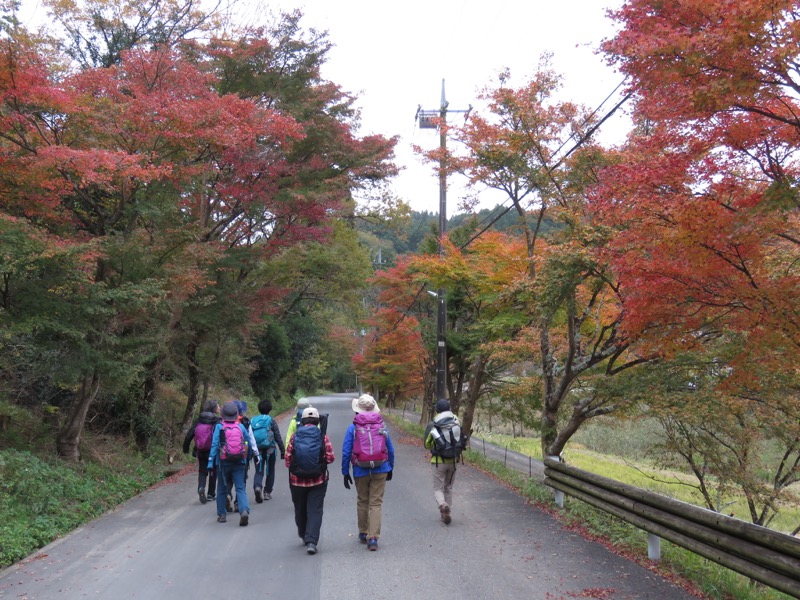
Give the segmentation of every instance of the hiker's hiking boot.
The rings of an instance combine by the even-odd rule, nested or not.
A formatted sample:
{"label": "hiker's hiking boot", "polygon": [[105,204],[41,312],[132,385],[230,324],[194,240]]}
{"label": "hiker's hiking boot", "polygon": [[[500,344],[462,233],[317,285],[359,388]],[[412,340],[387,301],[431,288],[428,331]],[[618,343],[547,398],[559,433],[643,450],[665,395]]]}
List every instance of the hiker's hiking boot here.
{"label": "hiker's hiking boot", "polygon": [[207,498],[203,489],[202,488],[198,490],[199,499],[202,505],[207,503]]}
{"label": "hiker's hiking boot", "polygon": [[359,533],[358,538],[359,538],[359,542],[363,544],[367,544],[368,540],[367,539],[367,534],[362,532],[363,533]]}
{"label": "hiker's hiking boot", "polygon": [[269,492],[265,492],[263,496],[264,501],[272,500],[271,499],[271,495]]}
{"label": "hiker's hiking boot", "polygon": [[233,506],[232,503],[232,499],[230,495],[226,495],[226,512],[230,513],[234,512]]}
{"label": "hiker's hiking boot", "polygon": [[440,513],[442,522],[448,526],[451,522],[450,507],[446,504],[442,504],[440,507]]}
{"label": "hiker's hiking boot", "polygon": [[257,503],[263,503],[264,498],[263,497],[261,488],[255,488],[255,498]]}
{"label": "hiker's hiking boot", "polygon": [[218,515],[217,518],[217,522],[220,523],[226,523],[226,515],[222,514],[224,515]]}
{"label": "hiker's hiking boot", "polygon": [[310,542],[306,544],[306,548],[307,554],[312,555],[317,553],[317,548],[316,544]]}
{"label": "hiker's hiking boot", "polygon": [[378,549],[378,542],[377,538],[370,538],[367,542],[367,547],[369,551],[377,551]]}
{"label": "hiker's hiking boot", "polygon": [[249,513],[245,510],[240,516],[239,526],[247,526],[249,521]]}

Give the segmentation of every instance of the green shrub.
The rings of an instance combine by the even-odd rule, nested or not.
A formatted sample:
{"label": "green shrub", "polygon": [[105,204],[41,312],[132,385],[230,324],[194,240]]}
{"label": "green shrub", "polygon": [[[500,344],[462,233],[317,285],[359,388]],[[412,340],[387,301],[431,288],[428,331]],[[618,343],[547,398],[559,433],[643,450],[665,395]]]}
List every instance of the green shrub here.
{"label": "green shrub", "polygon": [[90,520],[108,511],[157,482],[162,476],[160,465],[142,460],[132,460],[126,469],[95,464],[73,464],[54,459],[50,462],[25,451],[6,449],[0,452],[0,524],[0,568],[10,565]]}

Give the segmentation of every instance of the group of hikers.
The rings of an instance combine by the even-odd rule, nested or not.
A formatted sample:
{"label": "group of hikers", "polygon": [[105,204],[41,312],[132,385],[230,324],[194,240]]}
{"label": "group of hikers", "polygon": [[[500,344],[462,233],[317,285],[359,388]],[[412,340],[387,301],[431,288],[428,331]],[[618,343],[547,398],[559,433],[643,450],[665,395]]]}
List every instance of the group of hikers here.
{"label": "group of hikers", "polygon": [[[259,414],[251,419],[247,415],[247,404],[240,400],[230,401],[221,406],[214,400],[207,401],[184,439],[183,452],[188,453],[193,440],[198,469],[198,495],[201,503],[216,502],[217,522],[226,523],[228,513],[239,512],[239,526],[248,526],[250,510],[247,491],[250,462],[256,466],[252,484],[257,504],[270,500],[274,486],[277,455],[289,470],[289,481],[298,535],[302,540],[308,554],[316,554],[321,530],[324,501],[329,478],[328,465],[335,461],[335,454],[327,432],[327,417],[303,398],[298,401],[295,416],[290,420],[285,445],[276,421],[270,414],[273,406],[268,399],[258,403]],[[381,512],[386,481],[391,481],[395,462],[394,446],[376,401],[370,394],[364,394],[352,400],[353,420],[346,431],[342,447],[341,470],[345,489],[356,488],[358,539],[371,551],[377,551],[381,529]],[[431,453],[434,495],[442,522],[447,525],[451,522],[452,492],[456,466],[467,440],[460,427],[460,423],[446,399],[436,401],[434,418],[425,429],[424,445]]]}

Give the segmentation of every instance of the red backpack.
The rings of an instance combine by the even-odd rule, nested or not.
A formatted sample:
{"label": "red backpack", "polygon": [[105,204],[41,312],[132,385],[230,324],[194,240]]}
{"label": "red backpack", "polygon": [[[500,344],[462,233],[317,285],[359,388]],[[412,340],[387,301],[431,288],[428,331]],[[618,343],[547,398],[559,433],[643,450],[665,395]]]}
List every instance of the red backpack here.
{"label": "red backpack", "polygon": [[222,462],[235,463],[244,463],[247,455],[248,446],[243,426],[236,422],[224,421],[219,436],[220,459]]}
{"label": "red backpack", "polygon": [[387,436],[387,431],[380,414],[373,412],[364,412],[356,415],[353,422],[355,426],[353,449],[351,459],[352,464],[369,469],[376,468],[388,460],[389,456],[386,442]]}

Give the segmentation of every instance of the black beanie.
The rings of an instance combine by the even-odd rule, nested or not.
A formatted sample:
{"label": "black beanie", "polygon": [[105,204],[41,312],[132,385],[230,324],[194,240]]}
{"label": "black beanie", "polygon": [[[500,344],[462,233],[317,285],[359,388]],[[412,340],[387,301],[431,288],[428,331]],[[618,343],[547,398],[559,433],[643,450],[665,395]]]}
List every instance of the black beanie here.
{"label": "black beanie", "polygon": [[436,401],[435,408],[435,413],[439,413],[451,410],[450,409],[450,404],[448,400],[442,398]]}

